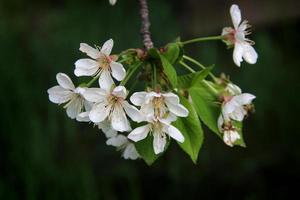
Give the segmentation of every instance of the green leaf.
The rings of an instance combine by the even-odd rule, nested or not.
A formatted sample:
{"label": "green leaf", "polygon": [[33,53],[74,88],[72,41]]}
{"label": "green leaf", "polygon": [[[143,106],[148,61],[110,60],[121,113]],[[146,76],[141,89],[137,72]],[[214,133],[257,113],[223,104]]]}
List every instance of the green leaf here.
{"label": "green leaf", "polygon": [[170,82],[174,88],[177,86],[177,74],[175,69],[173,65],[169,62],[167,58],[166,58],[162,55],[160,55],[161,62],[164,70],[164,72],[168,78]]}
{"label": "green leaf", "polygon": [[159,156],[154,153],[153,146],[153,138],[149,133],[147,137],[147,138],[136,143],[135,142],[135,146],[138,152],[143,159],[148,165],[152,165],[154,162]]}
{"label": "green leaf", "polygon": [[214,132],[220,136],[221,136],[217,126],[217,121],[221,111],[220,105],[218,105],[217,101],[218,101],[217,97],[211,91],[208,87],[209,86],[205,85],[203,82],[197,84],[197,87],[193,87],[189,89],[189,93],[192,99],[195,108],[197,113],[200,118],[204,123],[209,128]]}
{"label": "green leaf", "polygon": [[161,54],[166,57],[171,64],[175,64],[177,62],[182,59],[183,55],[183,51],[182,47],[180,47],[179,43],[168,43],[166,47],[166,51],[163,53]]}
{"label": "green leaf", "polygon": [[191,103],[189,103],[187,99],[179,95],[180,97],[181,103],[189,110],[189,114],[187,118],[178,118],[173,124],[174,126],[178,128],[183,135],[185,139],[186,140],[182,143],[177,142],[183,150],[191,157],[192,161],[196,164],[198,156],[199,151],[202,145],[204,136],[200,121],[198,117],[195,109]]}
{"label": "green leaf", "polygon": [[155,48],[152,48],[148,50],[148,54],[153,58],[158,59],[160,59],[160,55],[159,51]]}
{"label": "green leaf", "polygon": [[211,66],[207,68],[200,71],[194,73],[190,73],[185,75],[178,76],[178,86],[183,89],[189,89],[191,87],[196,86],[200,83],[201,85],[202,80],[205,79],[214,66]]}
{"label": "green leaf", "polygon": [[242,130],[243,124],[242,122],[232,120],[232,125],[234,126],[241,137],[241,138],[234,143],[234,145],[237,145],[242,147],[246,147],[246,145],[244,141]]}

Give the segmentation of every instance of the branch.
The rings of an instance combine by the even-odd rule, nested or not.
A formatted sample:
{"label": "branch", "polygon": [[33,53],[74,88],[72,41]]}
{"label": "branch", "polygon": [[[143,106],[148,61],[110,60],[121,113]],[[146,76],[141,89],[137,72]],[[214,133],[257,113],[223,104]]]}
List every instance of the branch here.
{"label": "branch", "polygon": [[151,34],[149,29],[150,27],[149,12],[147,2],[147,0],[139,0],[140,5],[140,9],[141,23],[142,21],[140,33],[141,33],[143,39],[143,43],[145,47],[147,50],[151,48],[153,48],[153,43],[151,39]]}

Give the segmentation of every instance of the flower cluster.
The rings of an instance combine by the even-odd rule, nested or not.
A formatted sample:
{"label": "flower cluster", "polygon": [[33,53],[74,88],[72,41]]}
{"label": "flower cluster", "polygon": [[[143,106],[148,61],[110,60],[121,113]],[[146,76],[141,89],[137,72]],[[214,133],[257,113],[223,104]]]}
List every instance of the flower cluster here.
{"label": "flower cluster", "polygon": [[[217,39],[225,42],[229,47],[234,47],[233,58],[235,65],[240,66],[243,59],[250,64],[256,63],[258,56],[252,45],[255,43],[246,38],[249,26],[247,21],[241,22],[241,13],[237,5],[232,5],[230,12],[234,28],[224,28],[221,35],[183,41],[174,41],[160,48],[155,48],[145,44],[146,49],[128,49],[118,54],[111,54],[114,43],[112,39],[107,40],[101,47],[92,47],[85,43],[80,43],[79,50],[89,57],[75,61],[74,76],[79,77],[88,77],[90,81],[81,83],[76,87],[68,76],[63,73],[58,73],[56,77],[58,85],[48,89],[49,101],[58,104],[63,104],[69,117],[80,122],[87,122],[99,128],[104,134],[106,138],[106,144],[114,147],[122,153],[122,157],[134,160],[138,158],[144,159],[148,164],[152,164],[168,147],[172,139],[196,162],[203,140],[202,122],[213,132],[219,135],[228,146],[240,145],[244,143],[242,134],[241,125],[245,117],[253,107],[252,102],[256,97],[251,94],[242,92],[238,86],[232,83],[225,77],[217,78],[212,72],[213,67],[207,67],[200,63],[196,59],[184,54],[184,48],[191,43]],[[143,11],[147,10],[146,1],[142,0]],[[150,35],[145,30],[146,36],[144,42],[150,40]],[[108,1],[114,6],[116,0]],[[196,65],[200,70],[195,70]],[[183,69],[177,70],[178,66]]]}

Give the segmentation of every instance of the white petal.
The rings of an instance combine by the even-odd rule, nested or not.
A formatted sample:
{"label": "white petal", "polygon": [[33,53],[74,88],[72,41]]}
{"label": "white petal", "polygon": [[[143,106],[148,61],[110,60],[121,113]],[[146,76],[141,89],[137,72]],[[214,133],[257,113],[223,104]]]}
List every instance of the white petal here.
{"label": "white petal", "polygon": [[234,31],[232,27],[224,27],[222,30],[222,35],[221,33],[222,36],[230,34]]}
{"label": "white petal", "polygon": [[126,136],[120,134],[114,137],[109,138],[106,142],[107,145],[116,146],[114,147],[119,147],[123,145],[128,142],[128,140]]}
{"label": "white petal", "polygon": [[241,107],[237,107],[233,112],[229,114],[229,118],[230,118],[237,121],[243,121],[244,118],[247,113],[245,109],[244,110],[243,106],[239,106]]}
{"label": "white petal", "polygon": [[109,56],[111,53],[113,47],[113,43],[114,44],[112,39],[110,39],[106,41],[103,45],[101,49],[101,53],[106,54],[104,55]]}
{"label": "white petal", "polygon": [[106,90],[110,90],[112,85],[114,84],[114,83],[109,71],[107,70],[102,70],[102,71],[99,78],[99,83],[100,87]]}
{"label": "white petal", "polygon": [[84,101],[84,105],[85,111],[90,111],[92,109],[93,103],[89,101],[85,100],[87,101]]}
{"label": "white petal", "polygon": [[244,45],[243,57],[245,61],[249,63],[250,64],[255,64],[257,61],[258,56],[255,50],[252,46],[247,44],[248,45]]}
{"label": "white petal", "polygon": [[75,88],[75,87],[72,81],[66,74],[62,73],[58,73],[56,76],[57,81],[60,86],[65,89],[72,90],[76,89]]}
{"label": "white petal", "polygon": [[122,105],[126,113],[132,120],[136,122],[139,122],[143,121],[144,117],[141,114],[137,108],[131,105],[126,101],[124,101],[123,100]]}
{"label": "white petal", "polygon": [[81,113],[76,116],[76,120],[80,122],[89,122],[90,120],[89,116],[89,112],[83,112]]}
{"label": "white petal", "polygon": [[145,97],[145,104],[149,104],[153,99],[155,97],[160,97],[163,95],[160,93],[152,92],[148,92]]}
{"label": "white petal", "polygon": [[79,50],[83,52],[84,53],[85,53],[90,57],[94,59],[98,59],[99,58],[101,54],[99,50],[92,47],[85,43],[80,43],[80,47]]}
{"label": "white petal", "polygon": [[241,94],[242,91],[241,90],[238,86],[232,83],[228,83],[225,90],[231,94],[232,95],[237,95]]}
{"label": "white petal", "polygon": [[238,6],[234,4],[234,5],[231,6],[230,11],[231,16],[233,24],[235,29],[238,29],[238,27],[241,22],[241,12]]}
{"label": "white petal", "polygon": [[51,88],[47,90],[47,91],[49,95],[49,100],[54,103],[59,104],[65,103],[65,102],[69,101],[71,97],[73,94],[74,93],[69,90],[67,90],[63,88],[60,86],[55,86]]}
{"label": "white petal", "polygon": [[154,136],[153,143],[154,153],[157,154],[158,154],[164,151],[164,150],[166,143],[167,139],[166,141],[166,135],[162,133],[159,131],[153,133],[153,138]]}
{"label": "white petal", "polygon": [[105,101],[106,97],[107,97],[107,93],[104,89],[98,88],[87,88],[83,94],[83,97],[87,100],[91,102],[101,102]]}
{"label": "white petal", "polygon": [[134,105],[138,106],[141,106],[145,101],[145,97],[147,93],[145,92],[135,92],[135,94],[134,92],[130,98],[130,100]]}
{"label": "white petal", "polygon": [[111,61],[110,66],[112,71],[112,75],[115,79],[119,81],[123,80],[126,74],[126,72],[122,64],[117,62]]}
{"label": "white petal", "polygon": [[182,143],[184,142],[184,138],[181,132],[175,127],[171,125],[168,125],[167,130],[167,134],[174,139],[179,142]]}
{"label": "white petal", "polygon": [[149,125],[145,125],[134,129],[128,136],[129,139],[135,142],[137,142],[146,138],[150,130],[150,125],[148,124]]}
{"label": "white petal", "polygon": [[171,122],[173,122],[177,120],[177,119],[176,115],[170,112],[169,114],[168,112],[168,115],[165,119],[164,117],[164,122],[167,124],[171,124]]}
{"label": "white petal", "polygon": [[102,103],[98,103],[96,104],[95,104],[90,112],[89,117],[92,122],[97,123],[104,121],[106,119],[110,112],[111,107],[106,105],[107,104]]}
{"label": "white petal", "polygon": [[233,54],[233,59],[235,64],[240,67],[240,63],[244,60],[242,59],[244,48],[243,50],[243,45],[239,43],[235,43]]}
{"label": "white petal", "polygon": [[237,102],[238,104],[243,105],[251,104],[252,102],[256,97],[253,95],[249,93],[244,93],[233,97],[232,100]]}
{"label": "white petal", "polygon": [[72,119],[75,119],[80,112],[81,112],[83,104],[83,99],[79,97],[72,99],[67,105],[67,111],[66,111],[68,116]]}
{"label": "white petal", "polygon": [[225,131],[223,136],[223,140],[226,145],[227,143],[227,145],[232,147],[235,142],[239,139],[240,139],[240,136],[237,131]]}
{"label": "white petal", "polygon": [[111,122],[112,128],[118,131],[122,132],[131,130],[131,128],[129,122],[123,109],[121,105],[117,104],[115,104],[113,111],[111,114]]}
{"label": "white petal", "polygon": [[111,123],[107,120],[104,121],[99,123],[97,123],[99,129],[101,129],[107,138],[109,138],[117,136],[117,131],[113,129],[112,130]]}
{"label": "white petal", "polygon": [[118,0],[109,0],[109,2],[111,5],[115,5],[117,1]]}
{"label": "white petal", "polygon": [[123,159],[128,159],[135,160],[140,157],[140,156],[137,151],[133,143],[128,143],[122,155],[125,158]]}
{"label": "white petal", "polygon": [[141,109],[140,110],[141,115],[146,119],[148,118],[152,118],[154,115],[154,108],[152,103],[150,103],[142,105]]}
{"label": "white petal", "polygon": [[223,132],[223,128],[224,120],[222,116],[222,114],[220,114],[220,115],[217,122],[218,128],[221,133]]}
{"label": "white petal", "polygon": [[113,95],[117,97],[119,97],[125,99],[127,95],[127,91],[125,87],[123,86],[118,86],[114,88],[112,92],[112,96]]}
{"label": "white petal", "polygon": [[189,113],[189,112],[184,106],[180,104],[176,104],[176,105],[171,103],[167,101],[166,102],[166,103],[170,111],[171,112],[177,116],[182,117],[187,117]]}
{"label": "white petal", "polygon": [[180,103],[179,97],[173,93],[166,93],[162,95],[165,97],[165,101],[171,103],[175,105]]}
{"label": "white petal", "polygon": [[222,108],[223,115],[225,116],[233,112],[234,112],[234,110],[241,106],[240,104],[233,99],[229,100],[231,101],[226,102]]}
{"label": "white petal", "polygon": [[97,72],[99,68],[99,64],[95,61],[91,59],[80,59],[75,62],[75,67],[74,74],[79,77],[80,76],[93,76]]}

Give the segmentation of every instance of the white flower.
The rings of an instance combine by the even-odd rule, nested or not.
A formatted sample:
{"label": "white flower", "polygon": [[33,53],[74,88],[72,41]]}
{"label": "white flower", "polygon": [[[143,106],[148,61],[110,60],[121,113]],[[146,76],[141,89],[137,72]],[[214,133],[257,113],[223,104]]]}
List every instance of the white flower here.
{"label": "white flower", "polygon": [[49,95],[49,100],[54,103],[59,104],[68,103],[63,107],[67,109],[66,110],[68,116],[73,119],[77,117],[78,114],[82,112],[84,105],[87,110],[88,108],[89,102],[88,102],[84,99],[82,95],[86,88],[78,87],[76,89],[72,81],[66,74],[62,73],[58,73],[56,76],[57,81],[59,85],[55,86],[51,88],[47,91]]}
{"label": "white flower", "polygon": [[115,62],[114,56],[109,56],[112,50],[113,44],[113,40],[111,39],[104,43],[100,50],[92,47],[85,43],[81,43],[79,50],[87,54],[87,55],[93,59],[86,58],[84,59],[80,59],[75,62],[75,67],[74,74],[77,76],[99,76],[99,83],[100,87],[106,89],[110,89],[110,88],[114,82],[111,76],[112,75],[116,80],[121,81],[125,77],[126,73],[125,69],[121,63]]}
{"label": "white flower", "polygon": [[126,114],[134,121],[141,122],[142,118],[137,108],[129,104],[126,100],[127,92],[125,86],[118,86],[111,90],[106,90],[99,88],[88,88],[83,94],[84,98],[91,102],[95,103],[92,108],[89,114],[89,117],[92,122],[97,123],[102,122],[106,120],[110,121],[112,128],[115,130],[122,132],[131,130],[129,122],[126,116]]}
{"label": "white flower", "polygon": [[230,121],[225,123],[223,118],[222,115],[220,115],[218,121],[218,127],[220,132],[223,133],[223,139],[224,143],[228,145],[229,146],[233,147],[234,143],[241,138],[235,127],[233,127]]}
{"label": "white flower", "polygon": [[137,128],[132,131],[128,136],[129,139],[135,142],[137,142],[146,138],[150,132],[153,136],[153,147],[155,154],[158,154],[164,151],[167,140],[167,135],[179,142],[182,143],[184,142],[184,137],[180,131],[175,127],[171,125],[169,120],[157,118],[151,118],[153,119],[148,119],[148,124]]}
{"label": "white flower", "polygon": [[109,145],[113,146],[122,151],[122,157],[126,158],[124,159],[129,159],[134,160],[140,157],[140,156],[137,151],[133,143],[128,140],[126,136],[120,134],[109,138],[106,142],[107,145]]}
{"label": "white flower", "polygon": [[241,23],[241,12],[238,6],[236,5],[232,5],[230,9],[230,12],[234,28],[229,27],[225,27],[222,32],[222,36],[225,36],[225,41],[230,45],[234,45],[233,60],[238,67],[243,60],[243,59],[247,62],[251,64],[255,64],[257,60],[258,56],[255,50],[252,46],[255,43],[245,37],[251,33],[247,30],[250,26],[246,20]]}
{"label": "white flower", "polygon": [[170,92],[166,93],[146,92],[135,92],[130,98],[131,102],[135,105],[137,106],[141,106],[140,113],[147,118],[153,116],[161,118],[165,118],[163,117],[170,112],[175,118],[176,116],[183,117],[187,117],[189,112],[188,111],[184,106],[180,104],[179,97],[176,95]]}
{"label": "white flower", "polygon": [[257,98],[253,95],[248,93],[242,93],[244,94],[236,95],[234,96],[227,101],[224,102],[222,108],[222,113],[225,120],[233,119],[234,120],[238,121],[242,121],[247,113],[247,111],[245,108],[245,106],[251,104],[254,99]]}
{"label": "white flower", "polygon": [[109,0],[109,2],[111,5],[115,5],[117,1],[118,0]]}
{"label": "white flower", "polygon": [[228,83],[225,89],[225,91],[231,94],[232,95],[238,95],[242,93],[241,89],[236,85],[232,83]]}

